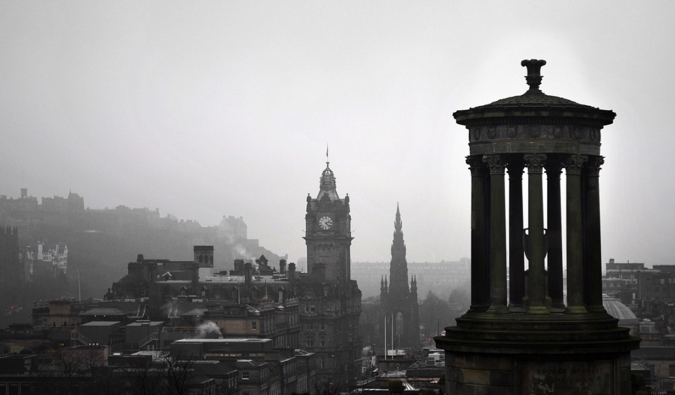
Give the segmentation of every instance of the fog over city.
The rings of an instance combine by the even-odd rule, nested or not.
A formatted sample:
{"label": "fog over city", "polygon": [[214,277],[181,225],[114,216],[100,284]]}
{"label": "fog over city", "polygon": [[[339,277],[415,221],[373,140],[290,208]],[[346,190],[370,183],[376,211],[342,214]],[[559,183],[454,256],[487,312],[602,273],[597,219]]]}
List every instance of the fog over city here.
{"label": "fog over city", "polygon": [[617,112],[615,123],[603,129],[601,188],[603,260],[636,261],[649,265],[672,264],[675,209],[673,106],[675,102],[675,2],[495,2],[403,1],[177,2],[0,2],[0,195],[16,198],[23,187],[34,197],[79,193],[89,208],[145,207],[213,227],[225,215],[243,216],[249,236],[292,262],[305,255],[304,220],[307,192],[316,197],[329,146],[330,167],[335,173],[340,197],[350,194],[353,234],[352,261],[389,261],[396,204],[400,204],[408,261],[457,260],[470,254],[470,175],[464,158],[468,153],[468,131],[453,121],[452,112],[526,92],[524,59],[544,59],[542,92]]}

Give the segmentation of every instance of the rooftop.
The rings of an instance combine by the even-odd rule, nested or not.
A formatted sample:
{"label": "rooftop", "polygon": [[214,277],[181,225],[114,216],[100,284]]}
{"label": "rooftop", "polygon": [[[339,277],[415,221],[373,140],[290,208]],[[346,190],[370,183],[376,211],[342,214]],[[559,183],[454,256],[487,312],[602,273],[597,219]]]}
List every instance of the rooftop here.
{"label": "rooftop", "polygon": [[121,323],[118,321],[91,321],[91,322],[84,324],[80,325],[83,327],[104,327],[118,325]]}
{"label": "rooftop", "polygon": [[256,338],[224,338],[222,339],[181,339],[174,342],[175,343],[235,343],[267,343],[272,341],[272,339]]}

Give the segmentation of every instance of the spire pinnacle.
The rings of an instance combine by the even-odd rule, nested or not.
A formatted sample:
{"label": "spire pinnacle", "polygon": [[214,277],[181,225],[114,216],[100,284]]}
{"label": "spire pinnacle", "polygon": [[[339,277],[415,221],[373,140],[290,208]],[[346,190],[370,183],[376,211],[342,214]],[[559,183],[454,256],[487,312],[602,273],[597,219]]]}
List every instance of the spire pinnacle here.
{"label": "spire pinnacle", "polygon": [[395,218],[395,224],[394,222],[396,232],[401,232],[402,226],[401,216],[400,213],[399,205],[397,202],[397,210]]}

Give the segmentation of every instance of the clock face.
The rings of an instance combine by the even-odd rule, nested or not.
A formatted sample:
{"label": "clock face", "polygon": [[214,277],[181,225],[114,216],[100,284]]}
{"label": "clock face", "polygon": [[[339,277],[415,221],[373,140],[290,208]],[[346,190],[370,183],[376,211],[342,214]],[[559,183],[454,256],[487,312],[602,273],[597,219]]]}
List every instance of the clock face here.
{"label": "clock face", "polygon": [[319,218],[319,225],[323,230],[327,230],[331,228],[332,224],[333,223],[331,218],[327,216],[326,216]]}

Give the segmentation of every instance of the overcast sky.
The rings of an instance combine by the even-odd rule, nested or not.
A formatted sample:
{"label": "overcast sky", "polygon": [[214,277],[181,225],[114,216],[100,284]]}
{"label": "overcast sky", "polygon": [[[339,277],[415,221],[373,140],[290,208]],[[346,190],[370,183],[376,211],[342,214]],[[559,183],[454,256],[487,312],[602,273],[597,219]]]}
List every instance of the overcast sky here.
{"label": "overcast sky", "polygon": [[305,255],[304,220],[307,193],[317,196],[327,143],[330,147],[330,164],[337,178],[338,194],[351,197],[353,233],[352,261],[389,261],[396,204],[400,203],[409,261],[455,260],[470,255],[470,174],[463,158],[468,154],[468,132],[451,117],[453,112],[526,92],[522,58],[545,58],[543,92],[617,112],[615,123],[604,129],[602,152],[606,159],[601,175],[603,258],[650,264],[674,264],[675,206],[673,109],[675,102],[675,2],[594,2],[308,1],[106,1],[58,2],[1,1],[0,16],[0,194],[16,197],[23,186],[35,197],[79,193],[89,208],[146,207],[209,226],[218,224],[223,215],[243,216],[250,238],[293,261]]}

